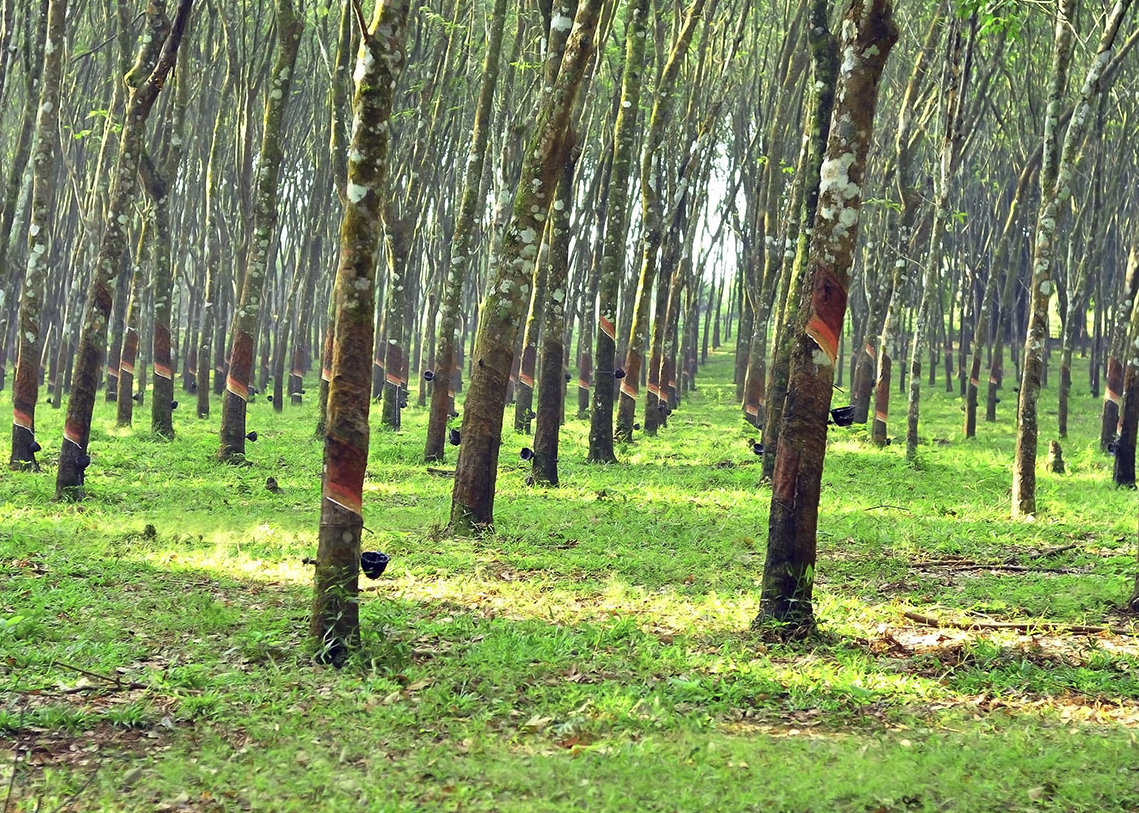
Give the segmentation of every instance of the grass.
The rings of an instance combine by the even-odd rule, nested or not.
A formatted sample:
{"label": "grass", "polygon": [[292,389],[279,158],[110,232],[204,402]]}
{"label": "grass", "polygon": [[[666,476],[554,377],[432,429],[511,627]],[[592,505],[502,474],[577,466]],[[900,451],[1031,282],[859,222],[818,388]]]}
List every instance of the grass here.
{"label": "grass", "polygon": [[[923,391],[923,444],[918,469],[906,466],[900,446],[874,449],[862,428],[831,432],[821,511],[817,599],[822,635],[804,645],[766,644],[747,631],[757,606],[770,498],[729,385],[730,358],[718,353],[666,431],[619,450],[620,466],[585,465],[588,425],[571,419],[563,431],[561,489],[527,488],[521,436],[506,434],[493,535],[474,540],[446,536],[451,481],[428,475],[421,461],[425,410],[409,408],[402,433],[374,431],[365,498],[368,545],[393,556],[386,574],[361,595],[364,651],[340,672],[312,665],[306,632],[318,515],[321,460],[311,404],[276,414],[261,400],[250,405],[250,468],[214,464],[217,425],[178,411],[173,443],[116,427],[108,405],[97,405],[85,504],[54,504],[53,456],[63,416],[44,405],[37,416],[47,453],[45,474],[2,473],[0,482],[0,739],[8,744],[0,776],[0,810],[165,811],[825,811],[1138,810],[1135,733],[1139,720],[1139,646],[1131,634],[1074,635],[1049,624],[1130,626],[1121,612],[1135,574],[1135,493],[1110,486],[1110,461],[1097,452],[1098,402],[1076,396],[1065,476],[1038,471],[1040,515],[1034,522],[1010,521],[1011,397],[974,442],[961,440],[959,402],[940,385]],[[1032,632],[923,626],[903,616],[907,610],[951,620],[970,617],[1041,624]],[[1041,426],[1055,426],[1054,391],[1046,392]],[[895,433],[905,409],[895,395]]]}

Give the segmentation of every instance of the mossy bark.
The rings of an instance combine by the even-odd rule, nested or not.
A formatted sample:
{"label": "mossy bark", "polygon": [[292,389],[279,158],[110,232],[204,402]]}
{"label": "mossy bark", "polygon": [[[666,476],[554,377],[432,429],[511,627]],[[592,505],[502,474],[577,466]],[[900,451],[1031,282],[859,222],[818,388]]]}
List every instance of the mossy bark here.
{"label": "mossy bark", "polygon": [[471,145],[465,169],[462,193],[447,265],[444,270],[444,283],[439,312],[439,318],[434,356],[435,366],[424,458],[426,462],[440,462],[444,460],[447,435],[447,421],[454,408],[454,394],[451,385],[459,335],[459,320],[464,282],[473,276],[477,260],[473,251],[482,178],[490,133],[493,101],[498,79],[506,12],[506,0],[495,0],[490,19],[488,41],[472,132]]}
{"label": "mossy bark", "polygon": [[[12,469],[40,469],[36,459],[35,416],[42,348],[41,313],[48,272],[51,233],[53,224],[51,206],[56,166],[55,153],[59,115],[62,69],[65,47],[65,25],[67,17],[67,0],[51,0],[39,26],[46,25],[43,67],[36,124],[36,149],[32,159],[33,173],[27,244],[27,263],[20,303],[17,360],[13,397],[13,426],[10,465]],[[0,333],[0,344],[6,344],[6,321]]]}
{"label": "mossy bark", "polygon": [[625,26],[626,36],[620,107],[614,125],[613,148],[606,208],[598,290],[598,317],[594,351],[591,361],[592,393],[588,458],[591,463],[616,463],[613,443],[614,427],[614,372],[616,368],[616,328],[618,296],[624,271],[628,222],[629,184],[633,169],[633,148],[635,144],[644,72],[649,8],[648,0],[630,0],[626,6]]}
{"label": "mossy bark", "polygon": [[1041,204],[1036,225],[1027,335],[1024,343],[1017,419],[1017,440],[1012,479],[1012,513],[1014,517],[1036,514],[1036,463],[1039,431],[1037,405],[1042,382],[1049,302],[1054,291],[1055,255],[1058,236],[1057,223],[1069,202],[1075,161],[1082,146],[1093,106],[1103,89],[1101,80],[1125,11],[1123,3],[1117,3],[1108,17],[1095,54],[1080,90],[1077,104],[1061,144],[1059,136],[1061,100],[1066,91],[1073,44],[1071,16],[1075,8],[1073,0],[1058,0],[1054,58],[1043,140],[1044,155],[1041,167]]}
{"label": "mossy bark", "polygon": [[571,214],[574,197],[573,178],[578,155],[574,145],[566,144],[554,204],[551,209],[549,264],[547,280],[548,292],[544,302],[541,336],[541,357],[539,365],[538,402],[534,440],[532,472],[535,480],[553,486],[559,483],[558,469],[559,437],[564,402],[565,382],[563,362],[565,357],[564,335],[566,322],[567,284],[571,230]]}

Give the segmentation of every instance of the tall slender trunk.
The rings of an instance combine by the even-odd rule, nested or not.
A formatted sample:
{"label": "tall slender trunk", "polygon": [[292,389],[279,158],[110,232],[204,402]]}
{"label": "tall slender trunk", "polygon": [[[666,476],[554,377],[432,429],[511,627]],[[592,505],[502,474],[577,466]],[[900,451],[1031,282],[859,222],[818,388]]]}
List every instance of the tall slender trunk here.
{"label": "tall slender trunk", "polygon": [[219,437],[218,459],[225,462],[242,462],[245,458],[246,424],[246,406],[250,393],[253,369],[254,339],[260,314],[265,280],[272,252],[271,246],[277,227],[278,178],[283,160],[283,123],[290,96],[296,60],[303,31],[303,18],[294,7],[292,0],[274,0],[278,51],[273,67],[266,101],[261,146],[257,164],[253,234],[246,260],[247,266],[239,303],[233,320],[231,345]]}
{"label": "tall slender trunk", "polygon": [[478,223],[479,196],[491,127],[493,99],[499,76],[507,0],[495,0],[489,23],[488,42],[483,64],[482,76],[472,130],[471,145],[465,167],[462,194],[444,274],[444,284],[440,302],[437,338],[434,352],[435,364],[424,459],[428,462],[443,461],[447,435],[447,422],[454,407],[454,393],[451,386],[459,336],[459,319],[464,283],[473,273],[477,260],[474,255],[474,237]]}
{"label": "tall slender trunk", "polygon": [[369,446],[370,375],[374,340],[375,276],[380,245],[383,198],[388,163],[389,121],[395,96],[395,86],[404,65],[409,1],[385,0],[376,6],[371,25],[364,36],[357,68],[357,81],[346,200],[340,233],[340,255],[335,287],[334,342],[325,431],[323,491],[310,632],[320,660],[340,665],[360,643],[358,588],[361,534],[363,529],[363,486]]}
{"label": "tall slender trunk", "polygon": [[[52,0],[37,29],[46,25],[46,38],[43,46],[44,60],[36,126],[37,136],[33,167],[32,190],[27,243],[27,264],[20,303],[17,362],[13,394],[13,423],[10,465],[12,469],[28,468],[39,471],[35,455],[40,445],[35,438],[35,415],[42,344],[40,334],[41,312],[48,273],[50,233],[53,222],[51,206],[56,166],[56,153],[67,0]],[[0,327],[0,343],[6,343],[6,323]],[[6,59],[6,53],[0,52],[0,60]]]}
{"label": "tall slender trunk", "polygon": [[[633,158],[644,72],[649,8],[648,0],[630,0],[626,6],[625,31],[625,63],[622,76],[621,100],[614,126],[613,147],[606,210],[598,292],[598,324],[592,361],[593,388],[591,409],[588,460],[597,463],[615,463],[616,459],[613,444],[614,377],[617,369],[616,352],[616,328],[618,296],[625,263],[625,244],[627,239],[629,183],[632,176]],[[582,335],[581,341],[588,341],[589,337]]]}
{"label": "tall slender trunk", "polygon": [[1039,429],[1037,407],[1043,371],[1049,301],[1054,289],[1053,279],[1058,221],[1070,197],[1073,166],[1083,142],[1093,104],[1102,90],[1101,79],[1128,4],[1118,0],[1108,17],[1093,60],[1080,91],[1076,110],[1064,136],[1061,150],[1059,111],[1066,88],[1073,47],[1071,15],[1074,10],[1074,0],[1059,0],[1057,10],[1055,50],[1049,96],[1049,104],[1044,126],[1044,155],[1041,168],[1041,203],[1037,224],[1032,270],[1031,300],[1025,341],[1018,407],[1017,438],[1012,487],[1012,516],[1023,516],[1036,514],[1035,470]]}

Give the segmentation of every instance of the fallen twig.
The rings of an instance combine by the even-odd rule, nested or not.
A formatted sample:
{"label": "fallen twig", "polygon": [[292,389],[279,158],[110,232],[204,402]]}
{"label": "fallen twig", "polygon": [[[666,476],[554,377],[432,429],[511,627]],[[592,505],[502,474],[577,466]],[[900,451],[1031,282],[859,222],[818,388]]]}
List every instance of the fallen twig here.
{"label": "fallen twig", "polygon": [[999,622],[971,619],[960,621],[948,619],[942,619],[918,613],[906,611],[903,616],[926,626],[962,629],[999,629],[1024,632],[1035,632],[1044,628],[1058,632],[1085,635],[1109,632],[1120,635],[1135,635],[1135,630],[1128,628],[1108,626],[1066,625],[1054,622],[1042,621],[1028,623],[1018,622]]}
{"label": "fallen twig", "polygon": [[455,476],[455,471],[437,468],[429,467],[426,470],[429,475],[439,477],[449,478]]}
{"label": "fallen twig", "polygon": [[1043,572],[1067,574],[1080,573],[1084,571],[1068,568],[1059,568],[1001,563],[985,563],[968,560],[934,560],[936,561],[909,563],[911,567],[918,569],[941,568],[948,568],[958,570],[987,570],[1017,572]]}
{"label": "fallen twig", "polygon": [[[1033,560],[1050,558],[1073,549],[1077,548],[1077,544],[1072,543],[1065,545],[1049,549],[1030,555],[1028,558]],[[1016,562],[1017,557],[1013,556],[1004,560],[1006,564],[1012,564]]]}
{"label": "fallen twig", "polygon": [[[109,683],[114,684],[116,688],[123,690],[145,689],[150,688],[147,684],[139,683],[134,681],[124,682],[120,676],[110,676],[92,672],[62,661],[56,661],[58,665],[72,670],[89,677]],[[83,686],[67,690],[63,693],[73,693],[88,690],[95,688],[90,686]]]}
{"label": "fallen twig", "polygon": [[910,510],[900,506],[884,504],[862,509],[865,511],[869,511],[881,509],[890,509],[902,511],[908,514],[912,512]]}

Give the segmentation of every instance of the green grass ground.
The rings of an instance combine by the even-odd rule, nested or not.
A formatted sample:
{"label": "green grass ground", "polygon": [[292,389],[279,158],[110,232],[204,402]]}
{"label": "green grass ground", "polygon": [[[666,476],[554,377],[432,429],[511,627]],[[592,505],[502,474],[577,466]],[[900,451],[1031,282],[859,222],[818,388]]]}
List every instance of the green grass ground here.
{"label": "green grass ground", "polygon": [[[216,418],[200,423],[185,406],[176,413],[177,441],[115,428],[111,408],[98,403],[86,503],[76,506],[51,502],[61,414],[41,406],[38,417],[47,453],[45,474],[0,473],[0,801],[8,811],[852,811],[1139,811],[1139,644],[1130,633],[1073,634],[1041,623],[1131,627],[1119,611],[1135,574],[1136,494],[1110,485],[1110,460],[1096,451],[1099,402],[1077,394],[1065,476],[1039,472],[1040,515],[1034,523],[1009,520],[1013,397],[1006,394],[999,425],[982,424],[977,441],[961,440],[959,401],[939,386],[925,389],[920,468],[906,467],[902,447],[872,448],[863,429],[832,430],[823,487],[817,597],[823,634],[805,645],[764,644],[747,631],[757,605],[770,497],[735,404],[728,355],[719,353],[666,431],[619,451],[620,466],[586,466],[587,424],[571,419],[563,434],[561,489],[527,488],[519,435],[506,434],[493,536],[471,540],[445,536],[451,480],[427,475],[421,459],[425,410],[410,408],[401,434],[374,432],[365,501],[368,546],[393,555],[387,574],[362,593],[365,652],[341,672],[312,665],[305,635],[319,504],[321,456],[311,403],[276,416],[262,398],[250,406],[251,468],[216,465]],[[1027,632],[923,625],[904,616],[907,611],[943,618],[1039,623]],[[1043,397],[1045,442],[1055,430],[1055,393]],[[895,435],[905,408],[895,395]]]}

